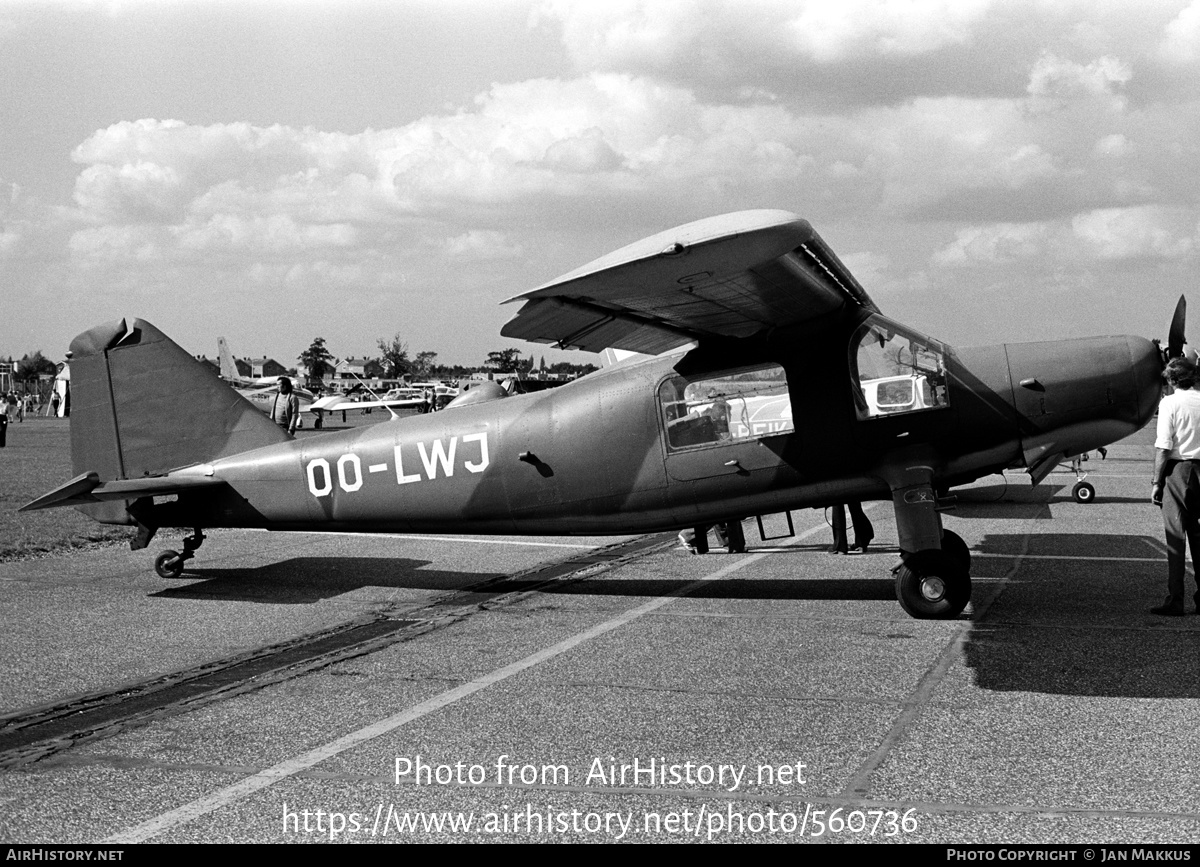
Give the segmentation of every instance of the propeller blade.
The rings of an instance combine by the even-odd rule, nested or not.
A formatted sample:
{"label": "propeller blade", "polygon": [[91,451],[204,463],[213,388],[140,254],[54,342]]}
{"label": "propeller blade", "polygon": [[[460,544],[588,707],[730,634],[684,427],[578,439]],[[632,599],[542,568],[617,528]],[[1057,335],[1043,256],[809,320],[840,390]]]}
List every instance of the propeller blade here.
{"label": "propeller blade", "polygon": [[1181,295],[1170,324],[1168,340],[1168,359],[1182,356],[1182,349],[1186,342],[1185,328],[1186,312],[1186,297]]}

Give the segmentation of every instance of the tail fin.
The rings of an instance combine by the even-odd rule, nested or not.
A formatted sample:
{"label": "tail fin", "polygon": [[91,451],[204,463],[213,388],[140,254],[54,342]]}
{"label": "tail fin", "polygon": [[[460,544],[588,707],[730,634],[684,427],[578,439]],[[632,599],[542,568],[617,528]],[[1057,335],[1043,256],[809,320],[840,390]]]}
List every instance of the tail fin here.
{"label": "tail fin", "polygon": [[221,377],[228,382],[233,383],[238,382],[241,378],[231,352],[224,337],[218,337],[218,350],[219,368]]}
{"label": "tail fin", "polygon": [[[289,440],[289,436],[247,401],[147,321],[123,319],[93,328],[75,338],[71,345],[71,438],[74,473],[96,473],[100,480],[135,479]],[[122,501],[79,507],[90,516],[105,523],[133,523]]]}

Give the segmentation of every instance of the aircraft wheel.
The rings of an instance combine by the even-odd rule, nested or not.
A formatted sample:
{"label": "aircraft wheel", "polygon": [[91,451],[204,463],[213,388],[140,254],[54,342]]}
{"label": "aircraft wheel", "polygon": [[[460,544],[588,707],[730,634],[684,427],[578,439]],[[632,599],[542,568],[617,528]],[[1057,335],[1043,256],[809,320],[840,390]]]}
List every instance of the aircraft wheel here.
{"label": "aircraft wheel", "polygon": [[968,570],[960,558],[950,551],[930,549],[909,555],[897,571],[896,590],[899,603],[912,617],[922,619],[949,619],[957,616],[970,601],[971,585]]}
{"label": "aircraft wheel", "polygon": [[1081,481],[1075,484],[1072,490],[1072,495],[1076,502],[1083,504],[1088,504],[1094,501],[1096,493],[1094,487],[1089,483]]}
{"label": "aircraft wheel", "polygon": [[961,564],[964,570],[969,573],[971,562],[971,553],[969,547],[957,533],[949,530],[943,530],[942,543],[942,550]]}
{"label": "aircraft wheel", "polygon": [[177,579],[182,575],[184,561],[179,553],[172,550],[161,552],[155,559],[154,568],[159,577],[170,580]]}

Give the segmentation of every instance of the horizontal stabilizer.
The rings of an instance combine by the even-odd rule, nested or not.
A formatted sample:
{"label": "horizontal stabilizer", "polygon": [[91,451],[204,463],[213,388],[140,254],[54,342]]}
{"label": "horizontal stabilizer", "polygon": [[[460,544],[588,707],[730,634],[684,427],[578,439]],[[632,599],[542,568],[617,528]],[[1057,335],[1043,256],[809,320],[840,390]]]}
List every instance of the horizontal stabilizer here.
{"label": "horizontal stabilizer", "polygon": [[209,477],[188,476],[184,477],[173,476],[155,477],[101,482],[97,473],[91,472],[80,475],[22,507],[17,511],[30,511],[65,506],[83,505],[112,500],[128,500],[151,496],[161,496],[177,494],[225,485],[223,481]]}

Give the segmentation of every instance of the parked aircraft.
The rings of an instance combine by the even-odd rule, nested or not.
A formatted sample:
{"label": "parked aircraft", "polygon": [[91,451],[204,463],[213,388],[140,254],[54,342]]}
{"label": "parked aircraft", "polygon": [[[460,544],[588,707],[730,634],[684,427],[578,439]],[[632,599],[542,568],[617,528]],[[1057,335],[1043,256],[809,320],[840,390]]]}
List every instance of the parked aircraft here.
{"label": "parked aircraft", "polygon": [[[747,211],[694,222],[637,242],[511,300],[524,302],[502,335],[593,351],[614,348],[655,356],[609,367],[553,390],[509,397],[499,388],[474,387],[440,411],[294,441],[232,392],[205,376],[190,356],[143,319],[119,320],[84,331],[72,344],[74,479],[23,508],[75,505],[98,521],[138,526],[134,547],[146,547],[159,527],[195,528],[180,552],[165,551],[155,561],[160,576],[178,578],[211,527],[430,533],[587,534],[650,532],[856,500],[890,499],[895,512],[902,561],[894,571],[898,601],[913,617],[955,617],[970,602],[970,549],[940,521],[944,491],[1010,467],[1025,467],[1036,485],[1066,456],[1106,445],[1144,426],[1158,405],[1163,354],[1149,339],[1127,336],[956,349],[886,317],[808,222],[786,211]],[[1171,329],[1170,354],[1182,343],[1182,303]]]}
{"label": "parked aircraft", "polygon": [[[221,379],[233,386],[236,391],[264,413],[270,415],[274,407],[278,393],[278,381],[281,376],[273,376],[257,378],[246,378],[239,374],[231,352],[224,337],[218,337],[219,366]],[[293,380],[293,391],[297,397],[301,412],[308,412],[316,397],[311,391],[298,385]]]}
{"label": "parked aircraft", "polygon": [[315,427],[322,428],[324,416],[335,412],[366,411],[382,408],[395,418],[398,412],[421,412],[444,408],[458,394],[458,390],[443,383],[416,383],[391,389],[380,397],[362,400],[361,395],[333,394],[316,399],[310,405],[302,407],[302,412],[312,413],[317,416]]}

